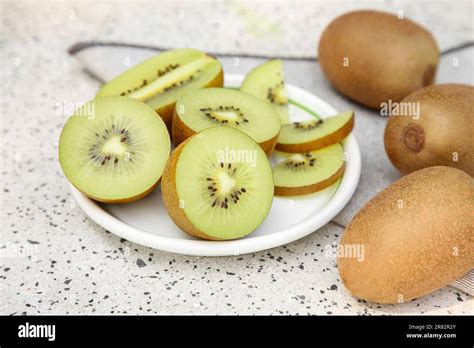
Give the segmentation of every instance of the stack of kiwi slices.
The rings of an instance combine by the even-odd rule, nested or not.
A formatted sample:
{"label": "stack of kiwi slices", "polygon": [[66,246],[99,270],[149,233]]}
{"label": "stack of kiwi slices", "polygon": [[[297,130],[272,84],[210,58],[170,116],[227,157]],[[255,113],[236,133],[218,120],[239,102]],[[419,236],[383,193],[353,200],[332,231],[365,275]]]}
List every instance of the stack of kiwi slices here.
{"label": "stack of kiwi slices", "polygon": [[[96,98],[77,110],[67,121],[61,133],[59,144],[59,159],[66,178],[82,193],[95,200],[108,203],[123,203],[135,201],[149,194],[161,180],[163,200],[168,213],[177,226],[190,235],[209,240],[229,240],[243,237],[256,230],[269,213],[275,195],[292,196],[317,192],[336,182],[344,172],[343,149],[340,143],[352,130],[354,123],[354,113],[350,112],[324,119],[291,123],[288,116],[288,99],[284,79],[282,62],[278,60],[269,61],[253,69],[246,77],[240,89],[223,88],[223,71],[219,60],[205,53],[194,49],[177,49],[162,53],[130,69],[104,85],[97,94]],[[272,168],[268,157],[275,148],[284,159]],[[177,147],[171,152],[172,143]]]}
{"label": "stack of kiwi slices", "polygon": [[309,121],[290,122],[288,115],[288,106],[291,101],[288,99],[284,79],[283,65],[281,60],[271,60],[256,67],[246,76],[241,87],[241,91],[251,94],[273,106],[278,113],[282,124],[275,148],[285,159],[273,168],[275,189],[275,194],[281,196],[291,196],[308,194],[320,191],[335,183],[344,174],[343,148],[339,143],[350,134],[354,126],[354,115],[352,111],[323,119],[319,117]]}

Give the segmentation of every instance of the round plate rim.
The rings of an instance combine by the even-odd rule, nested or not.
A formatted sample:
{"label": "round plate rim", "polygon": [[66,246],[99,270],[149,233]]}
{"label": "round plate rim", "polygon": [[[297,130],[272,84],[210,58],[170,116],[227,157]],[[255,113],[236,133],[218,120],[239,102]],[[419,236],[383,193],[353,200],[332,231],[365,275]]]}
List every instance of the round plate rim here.
{"label": "round plate rim", "polygon": [[[173,238],[153,234],[131,226],[121,221],[104,210],[98,203],[87,197],[70,184],[73,197],[79,206],[89,218],[107,230],[116,235],[138,244],[169,252],[193,256],[228,256],[245,254],[269,249],[290,243],[315,232],[333,219],[346,205],[354,193],[360,178],[361,164],[360,150],[355,136],[352,132],[343,142],[344,149],[347,153],[346,169],[338,188],[325,207],[316,215],[298,224],[284,230],[270,234],[229,241],[210,241]],[[297,86],[287,84],[288,88],[315,99],[328,110],[336,114],[337,112],[331,105],[319,97]],[[243,75],[228,74],[225,79],[242,79]]]}

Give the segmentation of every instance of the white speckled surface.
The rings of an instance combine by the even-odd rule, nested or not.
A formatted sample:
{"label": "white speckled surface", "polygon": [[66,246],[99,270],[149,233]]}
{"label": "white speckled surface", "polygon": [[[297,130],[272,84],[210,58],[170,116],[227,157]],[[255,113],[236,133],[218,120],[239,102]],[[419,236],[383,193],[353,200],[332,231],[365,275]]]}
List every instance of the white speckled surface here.
{"label": "white speckled surface", "polygon": [[[18,2],[1,2],[2,62],[1,134],[0,281],[0,314],[156,314],[384,314],[399,313],[420,314],[474,313],[473,300],[463,293],[448,287],[415,301],[399,305],[383,305],[369,304],[352,298],[340,283],[334,260],[324,255],[324,248],[338,239],[343,229],[331,223],[308,237],[284,247],[238,257],[214,258],[187,257],[160,252],[125,241],[105,231],[87,218],[73,202],[57,161],[57,140],[62,126],[71,110],[61,111],[72,103],[81,104],[94,96],[99,84],[82,72],[81,64],[65,52],[72,43],[82,40],[117,40],[166,46],[192,46],[214,51],[279,54],[313,56],[320,31],[335,15],[357,7],[384,8],[384,2],[369,2],[353,5],[349,2],[300,2],[290,5],[281,2],[217,4],[189,2],[140,3],[26,3]],[[390,1],[389,10],[403,9],[406,15],[429,27],[437,38],[442,49],[472,39],[472,2],[396,2]],[[315,91],[315,82],[307,78],[313,74],[321,79],[319,65],[291,63],[288,81],[314,91],[340,109],[350,107],[348,101],[336,95],[324,81]],[[439,77],[442,81],[473,82],[472,61],[465,66],[451,73],[445,68]],[[359,139],[366,137],[363,131],[363,122],[385,122],[366,114],[355,132]],[[362,158],[377,169],[389,165],[388,161],[372,163],[367,152]],[[365,146],[381,147],[382,138],[373,138]],[[244,59],[241,68],[244,73],[255,63]]]}

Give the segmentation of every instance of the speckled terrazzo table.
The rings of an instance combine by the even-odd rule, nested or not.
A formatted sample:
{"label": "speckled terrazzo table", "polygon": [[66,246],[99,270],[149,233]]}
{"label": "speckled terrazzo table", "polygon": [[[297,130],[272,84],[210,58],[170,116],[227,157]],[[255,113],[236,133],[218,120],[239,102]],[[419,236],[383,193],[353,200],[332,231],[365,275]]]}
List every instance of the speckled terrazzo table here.
{"label": "speckled terrazzo table", "polygon": [[[335,15],[359,7],[387,8],[392,11],[402,10],[432,30],[443,49],[472,38],[472,8],[470,2],[460,2],[455,6],[447,2],[434,2],[428,5],[399,2],[353,4],[349,2],[310,3],[300,2],[289,5],[279,2],[254,5],[242,2],[227,4],[189,3],[120,3],[16,3],[1,2],[2,63],[1,132],[0,287],[0,314],[399,314],[473,314],[473,300],[465,294],[448,287],[413,302],[397,305],[381,305],[366,303],[350,296],[340,282],[334,259],[325,256],[325,247],[336,242],[343,228],[331,223],[309,236],[289,245],[258,253],[236,257],[210,258],[175,255],[136,245],[107,232],[86,217],[73,201],[57,160],[57,140],[63,124],[73,108],[94,96],[99,84],[83,73],[81,64],[65,52],[72,43],[82,40],[116,40],[165,46],[192,46],[217,52],[281,54],[299,56],[312,56],[321,30]],[[304,68],[301,73],[288,77],[289,82],[311,89]],[[340,110],[349,105],[345,99],[336,96],[331,102]],[[330,86],[315,92],[324,98],[329,97]],[[242,72],[248,70],[255,62],[243,61]],[[359,128],[355,133],[361,138],[364,130]],[[316,63],[312,72],[321,74]],[[223,64],[230,67],[230,60]]]}

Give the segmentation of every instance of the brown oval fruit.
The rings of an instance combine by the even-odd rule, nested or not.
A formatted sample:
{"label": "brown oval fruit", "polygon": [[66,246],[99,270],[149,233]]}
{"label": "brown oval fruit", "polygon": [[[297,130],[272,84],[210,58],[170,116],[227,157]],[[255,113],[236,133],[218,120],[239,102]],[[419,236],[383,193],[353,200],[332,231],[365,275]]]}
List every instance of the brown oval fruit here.
{"label": "brown oval fruit", "polygon": [[438,166],[423,169],[401,178],[371,200],[354,218],[342,236],[338,252],[338,267],[341,279],[348,290],[356,297],[377,303],[391,303],[404,302],[431,293],[460,277],[474,267],[474,179],[462,171],[450,167]]}
{"label": "brown oval fruit", "polygon": [[319,45],[319,59],[322,69],[326,76],[339,92],[356,101],[371,108],[378,109],[381,103],[389,100],[399,101],[412,92],[433,83],[439,59],[439,49],[433,37],[427,30],[406,18],[400,19],[396,15],[375,11],[355,11],[343,15],[332,21],[322,34]]}
{"label": "brown oval fruit", "polygon": [[388,156],[395,167],[403,174],[409,173],[422,168],[439,165],[455,167],[465,171],[470,175],[474,177],[474,120],[473,116],[474,87],[460,84],[442,84],[427,87],[413,93],[404,99],[400,104],[406,110],[412,110],[407,114],[390,116],[386,125],[384,137],[385,148]]}

